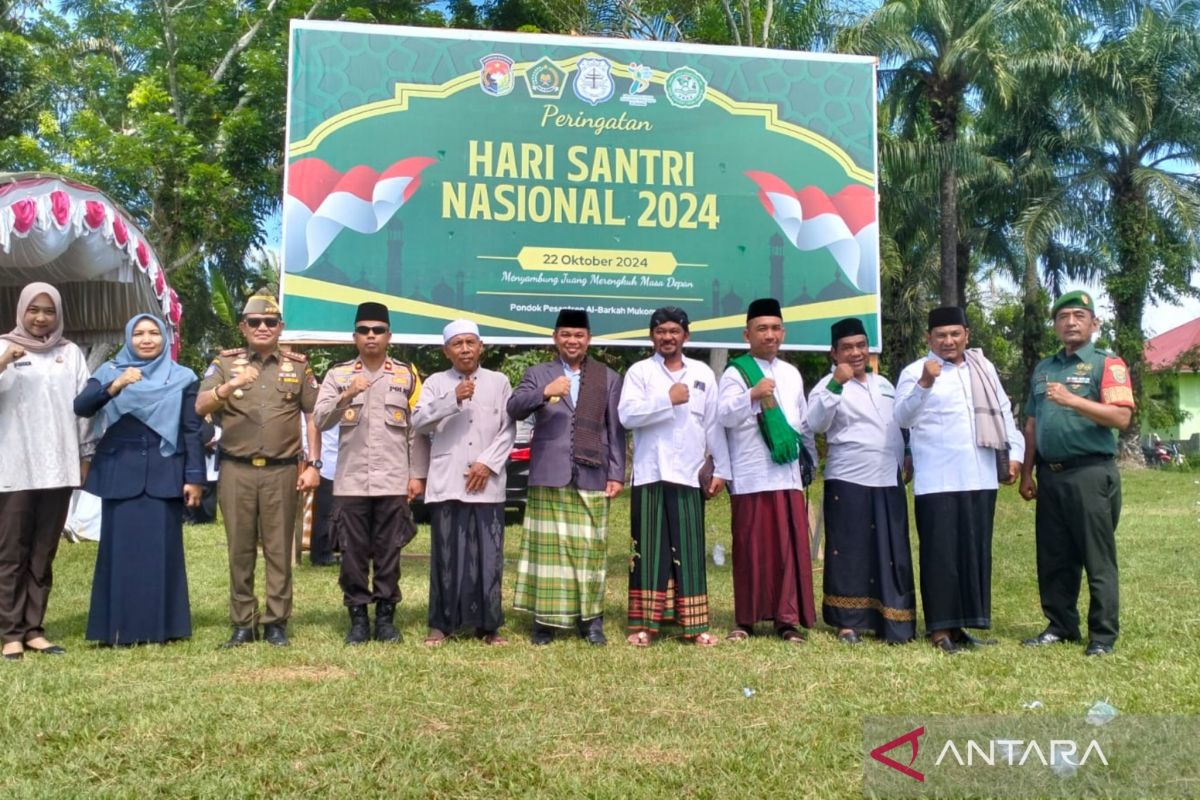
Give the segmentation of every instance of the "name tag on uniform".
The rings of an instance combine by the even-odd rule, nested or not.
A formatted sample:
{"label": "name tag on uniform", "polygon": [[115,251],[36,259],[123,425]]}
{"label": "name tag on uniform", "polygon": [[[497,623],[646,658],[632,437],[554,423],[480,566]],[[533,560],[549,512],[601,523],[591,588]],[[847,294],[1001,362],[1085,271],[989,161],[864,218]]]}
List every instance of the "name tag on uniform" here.
{"label": "name tag on uniform", "polygon": [[1092,383],[1092,379],[1090,375],[1075,375],[1073,376],[1069,376],[1065,378],[1064,383],[1068,385],[1089,385]]}

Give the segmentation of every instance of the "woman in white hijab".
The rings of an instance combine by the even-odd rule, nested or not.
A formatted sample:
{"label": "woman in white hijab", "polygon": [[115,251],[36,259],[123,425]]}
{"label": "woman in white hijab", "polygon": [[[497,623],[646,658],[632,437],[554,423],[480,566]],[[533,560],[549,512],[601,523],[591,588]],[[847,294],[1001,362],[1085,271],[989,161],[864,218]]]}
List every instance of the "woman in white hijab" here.
{"label": "woman in white hijab", "polygon": [[16,309],[16,325],[10,333],[0,335],[0,477],[0,635],[4,660],[20,660],[25,650],[56,656],[66,652],[46,638],[43,624],[52,582],[52,565],[67,514],[72,489],[81,484],[82,461],[94,451],[89,422],[76,418],[72,402],[91,377],[83,354],[76,345],[63,338],[64,323],[61,296],[52,285],[32,282],[22,290]]}

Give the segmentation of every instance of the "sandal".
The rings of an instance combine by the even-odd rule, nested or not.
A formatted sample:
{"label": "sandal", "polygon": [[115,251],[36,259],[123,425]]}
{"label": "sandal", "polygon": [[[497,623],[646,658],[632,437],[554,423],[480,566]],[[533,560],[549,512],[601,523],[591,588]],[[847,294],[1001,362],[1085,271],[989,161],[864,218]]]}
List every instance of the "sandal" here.
{"label": "sandal", "polygon": [[708,647],[716,646],[720,641],[714,635],[707,631],[704,631],[695,636],[692,640],[695,646]]}
{"label": "sandal", "polygon": [[805,640],[804,636],[794,627],[779,629],[778,634],[783,641],[790,644],[803,644]]}
{"label": "sandal", "polygon": [[489,632],[480,637],[483,643],[488,646],[502,646],[508,644],[508,640],[502,636],[499,632]]}
{"label": "sandal", "polygon": [[446,634],[439,630],[431,629],[430,631],[424,640],[424,645],[427,647],[439,647],[444,643],[447,637]]}
{"label": "sandal", "polygon": [[750,636],[750,632],[743,628],[739,627],[735,627],[725,637],[727,641],[736,642],[746,641]]}
{"label": "sandal", "polygon": [[629,634],[626,639],[627,643],[635,647],[649,647],[653,641],[653,637],[646,631],[642,630]]}

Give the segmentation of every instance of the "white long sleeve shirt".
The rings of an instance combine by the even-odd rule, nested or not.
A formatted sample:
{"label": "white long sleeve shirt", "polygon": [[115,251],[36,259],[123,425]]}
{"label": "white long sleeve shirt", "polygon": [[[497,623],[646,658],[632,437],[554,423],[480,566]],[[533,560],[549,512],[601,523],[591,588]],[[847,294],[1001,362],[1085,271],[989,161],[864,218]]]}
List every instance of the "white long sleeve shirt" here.
{"label": "white long sleeve shirt", "polygon": [[[713,456],[715,476],[728,480],[731,476],[727,444],[723,430],[717,419],[717,384],[714,373],[705,363],[684,356],[682,369],[673,373],[668,370],[662,357],[656,354],[631,366],[625,377],[618,407],[618,415],[622,425],[633,432],[633,485],[638,486],[661,481],[692,487],[699,486],[698,475],[708,452]],[[673,406],[668,393],[675,383],[686,383],[689,393],[688,403]]]}
{"label": "white long sleeve shirt", "polygon": [[[998,488],[995,450],[977,447],[969,366],[966,360],[957,365],[943,360],[931,353],[907,366],[902,372],[897,387],[894,410],[895,419],[901,427],[909,428],[914,470],[914,495],[959,491],[994,490]],[[987,368],[997,387],[1005,429],[1010,448],[1010,461],[1019,462],[1024,458],[1024,441],[1014,422],[1009,399],[1003,389],[993,366],[988,361]],[[917,383],[922,373],[924,361],[935,357],[942,363],[942,373],[928,390]]]}
{"label": "white long sleeve shirt", "polygon": [[[512,387],[502,373],[480,368],[474,373],[475,391],[472,397],[460,404],[456,397],[456,388],[465,377],[454,368],[431,375],[424,383],[412,420],[417,435],[430,439],[430,454],[427,473],[414,472],[414,476],[427,479],[425,502],[431,503],[455,500],[466,503],[503,503],[506,497],[507,463],[515,438],[515,425],[506,410]],[[480,492],[467,493],[464,473],[476,462],[484,464],[493,472]]]}
{"label": "white long sleeve shirt", "polygon": [[888,379],[869,372],[864,383],[852,378],[837,392],[831,391],[832,374],[823,377],[813,389],[808,399],[808,426],[815,433],[822,433],[826,435],[827,453],[824,473],[826,480],[840,480],[871,487],[893,487],[898,485],[898,470],[903,466],[904,444],[900,428],[893,419],[895,389]]}
{"label": "white long sleeve shirt", "polygon": [[[80,459],[90,458],[95,451],[96,437],[92,421],[74,415],[73,401],[86,385],[90,375],[83,353],[71,342],[41,353],[28,351],[0,373],[0,492],[6,492],[80,486]],[[0,340],[0,354],[12,345],[6,340]]]}
{"label": "white long sleeve shirt", "polygon": [[[736,368],[730,367],[724,371],[719,384],[718,405],[718,419],[726,431],[732,473],[731,494],[742,494],[803,488],[799,461],[776,465],[758,428],[757,416],[761,404],[751,400],[749,390]],[[811,433],[806,422],[807,410],[802,377],[795,367],[777,358],[771,361],[755,358],[765,377],[775,379],[775,400],[790,425],[803,434],[805,446],[815,462],[816,456]]]}

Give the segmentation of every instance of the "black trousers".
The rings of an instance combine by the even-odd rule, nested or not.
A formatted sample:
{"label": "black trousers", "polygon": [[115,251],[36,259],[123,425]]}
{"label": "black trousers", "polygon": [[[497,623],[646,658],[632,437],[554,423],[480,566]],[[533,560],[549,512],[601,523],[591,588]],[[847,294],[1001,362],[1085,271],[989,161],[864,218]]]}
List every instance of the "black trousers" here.
{"label": "black trousers", "polygon": [[333,492],[334,480],[321,477],[315,493],[311,536],[309,546],[310,562],[315,563],[327,562],[332,559],[337,535],[333,532],[331,522],[333,515],[334,497]]}
{"label": "black trousers", "polygon": [[1037,571],[1041,605],[1052,632],[1070,639],[1079,638],[1080,617],[1077,605],[1083,572],[1086,568],[1090,597],[1088,620],[1089,641],[1111,645],[1118,637],[1119,594],[1115,534],[1121,511],[1121,491],[1119,470],[1114,460],[1057,472],[1042,465],[1037,471],[1038,493],[1036,516]]}
{"label": "black trousers", "polygon": [[340,580],[346,607],[359,606],[374,602],[399,603],[401,599],[398,583],[400,572],[400,551],[415,536],[416,530],[406,496],[394,495],[380,497],[336,496],[333,524],[340,540],[342,554]]}

